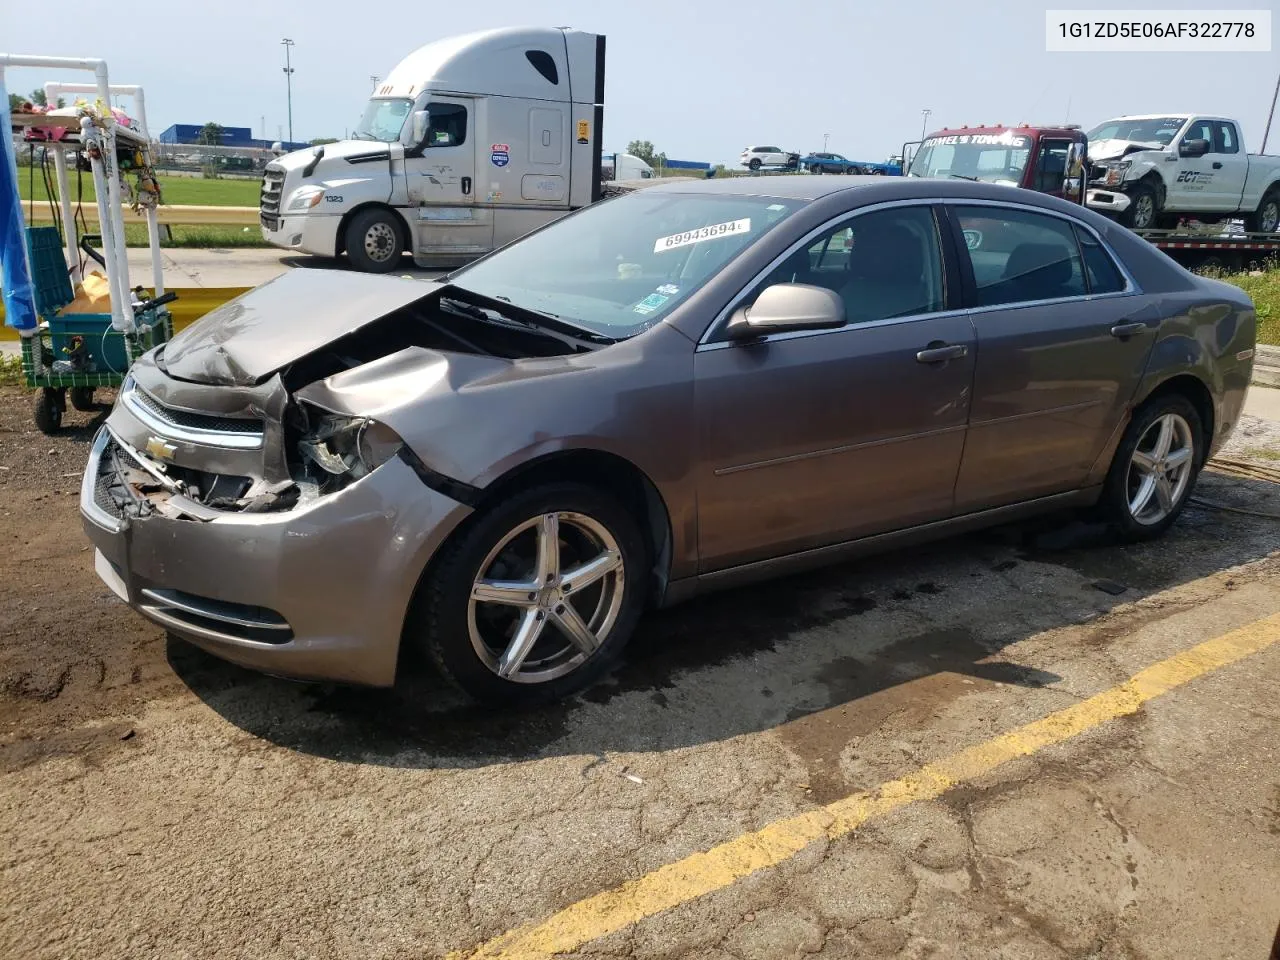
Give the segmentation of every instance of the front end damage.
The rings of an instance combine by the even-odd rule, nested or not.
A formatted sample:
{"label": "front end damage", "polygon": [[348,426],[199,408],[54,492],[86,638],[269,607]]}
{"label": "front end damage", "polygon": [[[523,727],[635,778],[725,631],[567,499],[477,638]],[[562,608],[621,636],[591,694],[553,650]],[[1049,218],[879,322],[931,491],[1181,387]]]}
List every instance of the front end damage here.
{"label": "front end damage", "polygon": [[[401,633],[420,575],[434,552],[470,510],[474,489],[456,479],[445,450],[417,435],[424,423],[457,417],[460,391],[511,374],[518,357],[560,358],[592,348],[568,336],[536,330],[526,321],[497,319],[464,302],[441,306],[441,284],[297,270],[230,302],[136,362],[93,446],[80,493],[84,528],[97,549],[96,568],[106,584],[129,605],[169,631],[232,661],[276,674],[378,685],[393,683]],[[418,455],[429,448],[430,466]]]}

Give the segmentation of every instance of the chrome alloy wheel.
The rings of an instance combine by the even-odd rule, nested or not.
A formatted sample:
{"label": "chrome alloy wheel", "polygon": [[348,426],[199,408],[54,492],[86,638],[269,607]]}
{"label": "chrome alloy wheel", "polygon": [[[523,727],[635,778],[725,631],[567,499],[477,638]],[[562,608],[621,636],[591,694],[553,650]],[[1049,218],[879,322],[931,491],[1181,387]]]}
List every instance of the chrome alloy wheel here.
{"label": "chrome alloy wheel", "polygon": [[481,661],[500,678],[517,683],[546,683],[579,668],[606,640],[614,626],[623,603],[625,575],[622,553],[613,535],[601,524],[585,514],[561,512],[544,514],[520,524],[499,541],[479,566],[479,574],[473,583],[468,610],[468,628],[472,647]]}
{"label": "chrome alloy wheel", "polygon": [[1167,413],[1152,422],[1139,440],[1132,455],[1128,472],[1126,490],[1130,515],[1138,524],[1155,525],[1165,519],[1180,502],[1192,477],[1195,451],[1191,427],[1183,417],[1175,413]]}
{"label": "chrome alloy wheel", "polygon": [[386,262],[391,256],[397,244],[397,238],[393,227],[385,222],[375,222],[368,227],[364,239],[364,248],[365,252],[371,260],[380,263]]}
{"label": "chrome alloy wheel", "polygon": [[1274,233],[1280,226],[1280,199],[1271,198],[1265,202],[1259,214],[1259,230],[1264,233]]}
{"label": "chrome alloy wheel", "polygon": [[1155,223],[1155,199],[1150,193],[1143,192],[1136,199],[1133,221],[1136,228],[1149,228]]}

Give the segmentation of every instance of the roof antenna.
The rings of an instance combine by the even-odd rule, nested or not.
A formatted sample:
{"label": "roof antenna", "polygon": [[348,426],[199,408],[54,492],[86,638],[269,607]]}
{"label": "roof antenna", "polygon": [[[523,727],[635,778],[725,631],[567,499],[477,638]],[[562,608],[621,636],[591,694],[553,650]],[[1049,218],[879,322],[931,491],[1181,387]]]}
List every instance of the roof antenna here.
{"label": "roof antenna", "polygon": [[1069,122],[1070,111],[1072,99],[1069,92],[1068,102],[1064,119],[1064,125]]}

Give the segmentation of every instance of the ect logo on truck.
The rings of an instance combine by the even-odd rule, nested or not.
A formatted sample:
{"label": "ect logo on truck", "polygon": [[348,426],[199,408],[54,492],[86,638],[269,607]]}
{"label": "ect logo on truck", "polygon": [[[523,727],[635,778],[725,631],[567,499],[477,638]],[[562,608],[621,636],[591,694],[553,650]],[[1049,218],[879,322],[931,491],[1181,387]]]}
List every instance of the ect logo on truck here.
{"label": "ect logo on truck", "polygon": [[494,166],[499,167],[505,167],[509,162],[509,144],[491,144],[491,161]]}
{"label": "ect logo on truck", "polygon": [[1193,184],[1198,183],[1202,184],[1211,182],[1213,178],[1213,174],[1199,171],[1188,170],[1180,172],[1176,179],[1177,183],[1189,183]]}

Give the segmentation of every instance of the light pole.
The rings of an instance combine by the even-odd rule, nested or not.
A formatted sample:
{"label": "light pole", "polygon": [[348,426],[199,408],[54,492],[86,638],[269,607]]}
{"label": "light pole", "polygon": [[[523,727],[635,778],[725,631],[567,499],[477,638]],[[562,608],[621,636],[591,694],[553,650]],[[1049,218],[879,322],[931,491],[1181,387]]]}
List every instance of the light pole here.
{"label": "light pole", "polygon": [[826,152],[828,147],[830,133],[824,133],[824,145],[823,143],[824,152]]}
{"label": "light pole", "polygon": [[370,81],[376,89],[376,87],[380,78],[376,75],[370,75]]}
{"label": "light pole", "polygon": [[928,117],[932,114],[932,109],[922,109],[922,131],[921,138],[924,139],[927,133],[927,129]]}
{"label": "light pole", "polygon": [[291,66],[290,49],[295,43],[291,39],[285,38],[280,41],[285,48],[286,58],[286,64],[283,69],[286,76],[287,83],[288,113],[289,142],[293,141],[292,115],[291,94],[291,78],[294,70]]}

